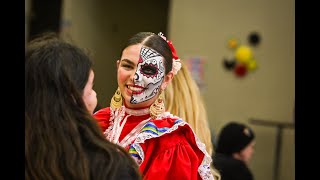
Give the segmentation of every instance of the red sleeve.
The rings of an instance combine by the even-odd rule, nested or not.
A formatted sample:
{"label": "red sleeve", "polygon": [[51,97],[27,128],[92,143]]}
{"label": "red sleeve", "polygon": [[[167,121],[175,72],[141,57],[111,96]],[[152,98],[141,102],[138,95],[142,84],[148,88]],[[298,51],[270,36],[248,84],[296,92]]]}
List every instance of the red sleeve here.
{"label": "red sleeve", "polygon": [[100,110],[93,114],[93,116],[97,121],[101,128],[103,132],[107,129],[109,125],[110,113],[110,108],[108,107],[106,108],[100,109]]}
{"label": "red sleeve", "polygon": [[[145,142],[146,147],[148,147],[145,152],[144,163],[141,164],[140,169],[144,175],[144,179],[148,180],[153,179],[159,180],[176,179],[192,180],[201,179],[201,178],[198,172],[199,165],[201,164],[204,154],[197,148],[196,148],[185,137],[181,137],[181,135],[175,135],[171,134],[171,135],[159,138],[160,141],[152,142],[153,141]],[[163,149],[164,145],[166,147],[171,147],[164,150],[157,151],[160,149]]]}

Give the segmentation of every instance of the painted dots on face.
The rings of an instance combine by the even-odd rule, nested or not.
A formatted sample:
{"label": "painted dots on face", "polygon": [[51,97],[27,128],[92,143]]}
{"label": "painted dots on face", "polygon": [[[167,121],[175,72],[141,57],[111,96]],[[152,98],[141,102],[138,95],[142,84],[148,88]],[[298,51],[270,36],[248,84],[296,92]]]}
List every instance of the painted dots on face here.
{"label": "painted dots on face", "polygon": [[163,61],[164,59],[159,53],[152,49],[147,47],[142,46],[140,53],[140,57],[137,65],[137,69],[134,78],[135,87],[140,88],[140,90],[134,93],[131,99],[131,103],[135,104],[143,102],[148,100],[152,98],[157,94],[159,90],[165,74],[164,62]]}

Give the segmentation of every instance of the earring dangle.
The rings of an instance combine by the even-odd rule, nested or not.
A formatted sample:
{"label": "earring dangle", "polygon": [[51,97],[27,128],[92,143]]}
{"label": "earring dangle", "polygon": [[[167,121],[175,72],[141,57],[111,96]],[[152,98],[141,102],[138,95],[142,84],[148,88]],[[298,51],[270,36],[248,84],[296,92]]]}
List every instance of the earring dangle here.
{"label": "earring dangle", "polygon": [[111,100],[110,107],[115,110],[116,109],[121,107],[122,105],[122,98],[121,93],[119,87],[118,88],[115,93]]}
{"label": "earring dangle", "polygon": [[161,90],[159,97],[156,100],[150,107],[150,116],[153,118],[157,118],[157,116],[165,112],[165,108],[163,94]]}

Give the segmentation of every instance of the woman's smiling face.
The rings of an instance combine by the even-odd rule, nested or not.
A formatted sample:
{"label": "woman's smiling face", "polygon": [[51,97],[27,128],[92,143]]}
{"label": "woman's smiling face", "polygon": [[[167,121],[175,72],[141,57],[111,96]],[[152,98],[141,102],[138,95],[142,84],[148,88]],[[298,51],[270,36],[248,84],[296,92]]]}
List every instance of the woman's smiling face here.
{"label": "woman's smiling face", "polygon": [[121,58],[117,63],[118,67],[117,78],[119,87],[126,104],[130,108],[136,108],[150,106],[155,100],[160,89],[165,76],[164,59],[161,55],[152,49],[139,44],[128,46],[123,52]]}

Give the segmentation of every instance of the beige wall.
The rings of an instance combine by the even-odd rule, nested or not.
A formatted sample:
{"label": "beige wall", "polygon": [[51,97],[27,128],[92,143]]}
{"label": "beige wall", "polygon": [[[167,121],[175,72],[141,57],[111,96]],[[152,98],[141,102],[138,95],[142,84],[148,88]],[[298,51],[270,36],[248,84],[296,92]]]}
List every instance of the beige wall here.
{"label": "beige wall", "polygon": [[[206,58],[205,77],[206,89],[202,90],[206,101],[211,126],[217,134],[225,123],[232,120],[248,123],[248,118],[254,118],[278,121],[293,122],[295,90],[295,47],[294,0],[279,1],[273,0],[258,0],[254,1],[244,0],[227,0],[223,1],[205,0],[172,0],[169,25],[169,34],[175,45],[178,53],[182,59],[192,56],[201,56]],[[251,31],[258,31],[262,38],[260,46],[252,49],[258,65],[258,69],[243,78],[236,78],[233,73],[225,70],[222,64],[223,58],[234,54],[227,47],[227,40],[232,37],[238,37],[241,43],[248,46],[247,37]],[[256,151],[250,166],[257,180],[272,179],[276,133],[276,128],[266,127],[249,124],[256,131]],[[294,180],[294,165],[295,161],[294,150],[294,130],[286,129],[283,134],[282,154],[279,180]]]}
{"label": "beige wall", "polygon": [[[218,133],[223,125],[230,120],[236,120],[247,123],[249,118],[254,118],[279,121],[292,122],[295,91],[295,81],[294,32],[294,0],[288,0],[279,1],[273,0],[258,0],[254,1],[244,0],[227,0],[223,1],[205,0],[172,0],[169,21],[168,36],[174,43],[181,59],[192,56],[202,56],[206,58],[205,77],[206,88],[203,92],[206,102],[211,127]],[[70,26],[64,28],[63,35],[83,47],[88,48],[92,51],[96,63],[95,70],[95,89],[98,94],[99,103],[106,107],[117,86],[116,80],[115,62],[119,56],[121,43],[134,33],[140,31],[165,31],[162,19],[165,14],[161,14],[162,4],[156,1],[129,1],[125,3],[117,1],[106,2],[99,0],[86,1],[82,0],[64,0],[63,20],[71,22]],[[241,79],[235,77],[231,72],[227,72],[222,65],[223,57],[232,54],[226,46],[227,40],[232,36],[240,38],[242,44],[246,44],[246,39],[251,31],[257,31],[261,34],[262,40],[259,47],[253,49],[258,65],[258,69]],[[272,180],[276,132],[275,128],[250,125],[256,131],[256,153],[250,165],[257,180]],[[283,134],[282,154],[279,180],[294,180],[294,130],[286,129]],[[155,8],[145,8],[147,2]]]}
{"label": "beige wall", "polygon": [[[95,62],[95,89],[98,95],[98,101],[101,106],[108,106],[113,95],[117,88],[116,75],[116,60],[119,58],[122,45],[130,36],[140,31],[149,31],[162,32],[166,31],[167,13],[162,9],[165,8],[165,3],[160,3],[156,1],[142,0],[138,1],[129,1],[125,2],[121,1],[113,1],[93,0],[89,1],[83,0],[65,0],[63,7],[63,21],[67,21],[70,22],[70,26],[66,27],[62,32],[63,36],[79,45],[92,51]],[[154,9],[150,7],[157,7],[160,9]]]}
{"label": "beige wall", "polygon": [[[63,12],[62,21],[68,24],[61,27],[63,37],[75,43],[81,47],[89,49],[95,62],[95,90],[97,91],[99,103],[100,104],[107,99],[107,94],[116,89],[115,73],[116,73],[114,68],[116,59],[115,57],[110,57],[110,54],[114,54],[115,47],[112,43],[113,39],[111,29],[107,27],[107,23],[112,24],[113,21],[109,9],[112,9],[108,6],[104,6],[103,1],[97,0],[88,1],[80,0],[65,0],[63,6]],[[104,74],[108,72],[108,76]]]}

